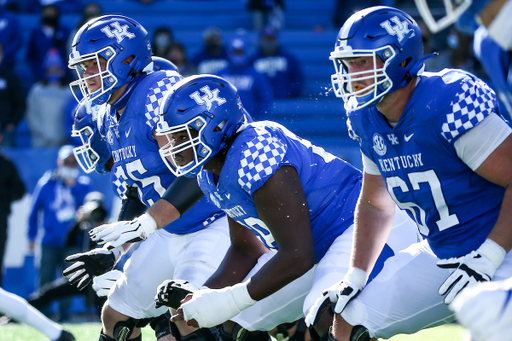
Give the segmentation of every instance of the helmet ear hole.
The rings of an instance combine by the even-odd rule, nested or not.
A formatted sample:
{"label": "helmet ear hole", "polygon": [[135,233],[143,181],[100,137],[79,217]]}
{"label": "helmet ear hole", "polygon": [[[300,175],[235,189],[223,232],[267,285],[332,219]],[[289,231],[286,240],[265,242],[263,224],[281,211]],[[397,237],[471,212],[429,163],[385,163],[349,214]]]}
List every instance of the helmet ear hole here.
{"label": "helmet ear hole", "polygon": [[227,122],[226,120],[222,120],[224,121],[220,122],[218,126],[214,128],[214,131],[222,131],[222,130],[226,124]]}
{"label": "helmet ear hole", "polygon": [[399,64],[400,66],[401,67],[405,67],[403,68],[407,67],[408,64],[412,61],[412,57],[410,57],[404,60]]}

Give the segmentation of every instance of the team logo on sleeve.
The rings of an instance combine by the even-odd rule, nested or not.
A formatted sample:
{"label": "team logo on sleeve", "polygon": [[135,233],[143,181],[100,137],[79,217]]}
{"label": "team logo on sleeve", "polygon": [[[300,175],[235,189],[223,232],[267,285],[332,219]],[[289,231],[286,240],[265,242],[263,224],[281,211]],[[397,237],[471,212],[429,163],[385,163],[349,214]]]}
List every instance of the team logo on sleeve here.
{"label": "team logo on sleeve", "polygon": [[[399,18],[396,15],[389,20],[387,20],[381,23],[380,26],[384,28],[389,34],[393,36],[397,36],[398,41],[401,42],[409,32],[409,31],[413,31],[412,38],[415,35],[413,30],[409,28],[409,23],[406,21],[401,22]],[[391,20],[394,24],[392,27]]]}
{"label": "team logo on sleeve", "polygon": [[217,102],[218,107],[219,106],[227,102],[224,98],[218,97],[220,91],[217,87],[212,91],[209,86],[203,86],[200,90],[205,94],[201,97],[199,91],[196,91],[189,96],[192,99],[199,105],[206,105],[208,111],[210,110],[213,102]]}
{"label": "team logo on sleeve", "polygon": [[117,42],[118,43],[122,43],[121,42],[125,37],[129,39],[135,38],[135,34],[128,31],[129,25],[123,25],[122,27],[118,21],[111,23],[110,26],[112,26],[113,30],[107,25],[101,29],[101,32],[105,33],[107,37],[112,38],[116,38]]}
{"label": "team logo on sleeve", "polygon": [[373,136],[373,148],[376,153],[381,156],[385,155],[387,151],[387,148],[384,142],[384,141],[383,137],[379,134],[375,133]]}

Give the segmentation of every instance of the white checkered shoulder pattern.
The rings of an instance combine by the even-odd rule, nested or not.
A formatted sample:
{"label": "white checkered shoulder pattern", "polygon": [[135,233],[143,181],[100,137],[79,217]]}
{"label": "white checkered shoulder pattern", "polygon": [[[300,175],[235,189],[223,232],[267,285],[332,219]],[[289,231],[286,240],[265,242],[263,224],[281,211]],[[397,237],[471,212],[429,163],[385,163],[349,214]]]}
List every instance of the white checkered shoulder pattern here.
{"label": "white checkered shoulder pattern", "polygon": [[281,163],[287,151],[287,146],[280,141],[266,133],[258,136],[247,143],[247,147],[243,152],[243,157],[240,162],[240,167],[238,171],[239,180],[238,181],[241,187],[250,194],[252,194],[252,187],[254,183],[274,173]]}
{"label": "white checkered shoulder pattern", "polygon": [[495,92],[489,88],[486,84],[479,80],[469,80],[462,83],[461,90],[456,94],[455,98],[450,105],[450,111],[447,115],[447,122],[442,125],[442,135],[450,142],[459,135],[471,129],[477,125],[495,110],[496,102]]}
{"label": "white checkered shoulder pattern", "polygon": [[158,109],[166,92],[176,83],[182,78],[177,76],[173,75],[164,78],[157,82],[155,86],[151,87],[148,91],[148,93],[145,106],[146,106],[146,111],[145,115],[147,120],[146,119],[146,124],[151,128],[155,127],[159,120],[159,114]]}

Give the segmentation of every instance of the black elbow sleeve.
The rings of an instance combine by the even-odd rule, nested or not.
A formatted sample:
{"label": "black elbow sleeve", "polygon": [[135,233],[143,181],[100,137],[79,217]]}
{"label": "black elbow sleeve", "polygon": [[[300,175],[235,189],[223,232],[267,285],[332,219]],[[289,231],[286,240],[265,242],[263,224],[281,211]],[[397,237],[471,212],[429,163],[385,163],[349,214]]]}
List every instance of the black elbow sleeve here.
{"label": "black elbow sleeve", "polygon": [[132,220],[141,215],[145,212],[147,208],[139,199],[137,191],[137,187],[127,186],[121,205],[121,209],[118,217],[118,221],[126,221]]}
{"label": "black elbow sleeve", "polygon": [[172,204],[180,213],[182,215],[201,199],[204,195],[197,182],[196,178],[179,177],[174,180],[165,193],[161,198]]}

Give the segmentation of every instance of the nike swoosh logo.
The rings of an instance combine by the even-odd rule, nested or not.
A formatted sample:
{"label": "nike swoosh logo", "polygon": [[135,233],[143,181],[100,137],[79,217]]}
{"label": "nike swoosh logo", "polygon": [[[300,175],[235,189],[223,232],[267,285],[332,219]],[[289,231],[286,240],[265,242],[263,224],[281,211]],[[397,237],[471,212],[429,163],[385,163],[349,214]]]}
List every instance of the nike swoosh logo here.
{"label": "nike swoosh logo", "polygon": [[130,127],[130,129],[126,132],[125,133],[126,138],[128,138],[129,134],[130,135],[132,127]]}
{"label": "nike swoosh logo", "polygon": [[229,201],[230,198],[230,193],[227,193],[226,196]]}
{"label": "nike swoosh logo", "polygon": [[414,136],[414,133],[412,133],[412,134],[408,136],[406,135],[404,135],[404,139],[406,143],[407,142]]}

